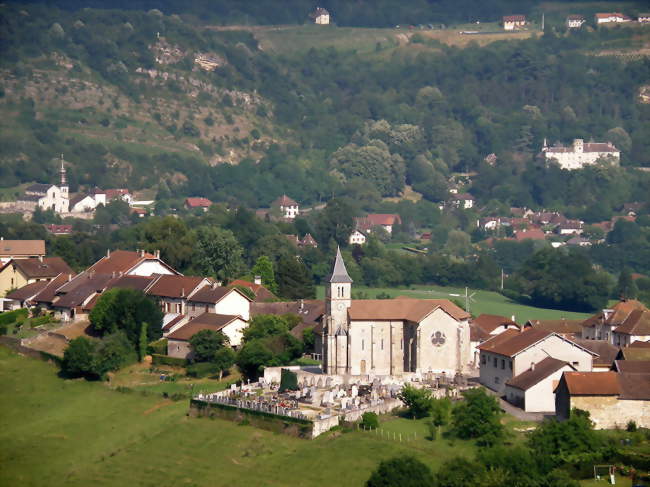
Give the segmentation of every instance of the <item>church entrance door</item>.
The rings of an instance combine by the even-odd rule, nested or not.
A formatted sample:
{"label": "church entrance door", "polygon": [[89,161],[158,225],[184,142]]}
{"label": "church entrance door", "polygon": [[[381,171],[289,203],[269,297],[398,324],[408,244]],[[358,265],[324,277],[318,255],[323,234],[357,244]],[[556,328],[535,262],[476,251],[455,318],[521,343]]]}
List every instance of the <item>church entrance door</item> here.
{"label": "church entrance door", "polygon": [[365,360],[361,360],[360,367],[360,371],[361,375],[365,375],[366,373],[366,362]]}

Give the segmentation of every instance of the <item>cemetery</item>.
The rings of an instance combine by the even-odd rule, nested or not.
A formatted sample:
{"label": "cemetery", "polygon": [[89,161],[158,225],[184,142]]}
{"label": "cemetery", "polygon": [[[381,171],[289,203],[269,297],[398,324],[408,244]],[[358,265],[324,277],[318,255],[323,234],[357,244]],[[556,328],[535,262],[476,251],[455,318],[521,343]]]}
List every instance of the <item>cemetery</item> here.
{"label": "cemetery", "polygon": [[[198,393],[190,402],[190,415],[215,417],[248,424],[264,429],[307,439],[312,439],[336,426],[359,421],[364,413],[388,414],[404,406],[398,396],[404,384],[404,379],[390,376],[374,377],[359,377],[331,376],[312,372],[296,366],[267,368],[263,377],[257,382],[238,385],[234,383],[228,390],[212,393]],[[428,373],[409,376],[406,382],[415,387],[430,389],[434,397],[459,397],[461,391],[468,388],[467,380],[461,374],[449,379],[443,374]]]}

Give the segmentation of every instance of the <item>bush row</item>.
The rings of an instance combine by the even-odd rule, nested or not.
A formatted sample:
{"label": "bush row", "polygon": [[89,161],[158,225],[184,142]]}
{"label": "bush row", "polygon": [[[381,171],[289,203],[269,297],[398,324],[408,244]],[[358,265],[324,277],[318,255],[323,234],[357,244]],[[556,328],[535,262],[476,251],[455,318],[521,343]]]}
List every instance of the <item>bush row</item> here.
{"label": "bush row", "polygon": [[19,320],[24,320],[28,315],[28,309],[19,309],[17,310],[11,311],[0,314],[0,325],[7,325],[15,322]]}
{"label": "bush row", "polygon": [[187,360],[183,359],[160,354],[151,354],[152,358],[152,364],[157,365],[164,365],[185,367],[187,364]]}

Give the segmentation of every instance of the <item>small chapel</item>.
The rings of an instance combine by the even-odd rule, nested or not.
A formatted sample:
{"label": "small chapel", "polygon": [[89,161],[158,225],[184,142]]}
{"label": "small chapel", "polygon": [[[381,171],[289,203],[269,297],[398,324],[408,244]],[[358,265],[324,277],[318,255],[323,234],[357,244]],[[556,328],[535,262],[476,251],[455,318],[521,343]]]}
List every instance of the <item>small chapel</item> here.
{"label": "small chapel", "polygon": [[351,300],[352,283],[339,248],[337,252],[332,272],[326,280],[326,299],[322,327],[323,372],[328,375],[373,376],[397,376],[409,373],[443,373],[449,374],[464,373],[469,369],[471,360],[469,314],[447,299],[420,299],[402,298],[383,300]]}

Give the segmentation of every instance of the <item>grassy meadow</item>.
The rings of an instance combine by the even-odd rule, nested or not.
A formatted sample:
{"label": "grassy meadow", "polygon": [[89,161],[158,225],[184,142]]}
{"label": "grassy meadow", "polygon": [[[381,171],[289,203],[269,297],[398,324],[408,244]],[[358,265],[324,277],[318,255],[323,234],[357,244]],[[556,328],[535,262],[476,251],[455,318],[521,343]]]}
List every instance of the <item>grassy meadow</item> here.
{"label": "grassy meadow", "polygon": [[391,417],[385,427],[405,436],[415,434],[416,439],[406,442],[384,439],[371,432],[330,433],[310,442],[221,420],[187,418],[188,400],[176,402],[157,396],[118,392],[101,383],[58,378],[56,367],[47,363],[23,357],[0,346],[0,385],[5,392],[0,399],[0,485],[101,486],[107,485],[252,486],[317,486],[326,485],[355,486],[362,485],[380,460],[407,452],[415,455],[435,469],[444,461],[456,455],[472,455],[476,449],[472,442],[455,441],[452,447],[447,440],[428,441],[425,422]]}
{"label": "grassy meadow", "polygon": [[[522,324],[531,319],[585,319],[591,314],[585,313],[579,313],[528,306],[515,302],[496,292],[481,290],[469,290],[469,295],[474,294],[473,301],[470,302],[470,311],[472,315],[477,316],[482,313],[502,315],[510,317],[514,315],[517,323]],[[417,285],[406,288],[372,288],[354,285],[353,294],[362,293],[370,299],[374,299],[379,294],[389,295],[392,299],[398,296],[406,296],[419,299],[446,299],[457,300],[464,303],[465,288]],[[324,299],[324,287],[320,286],[317,289],[317,298]]]}

